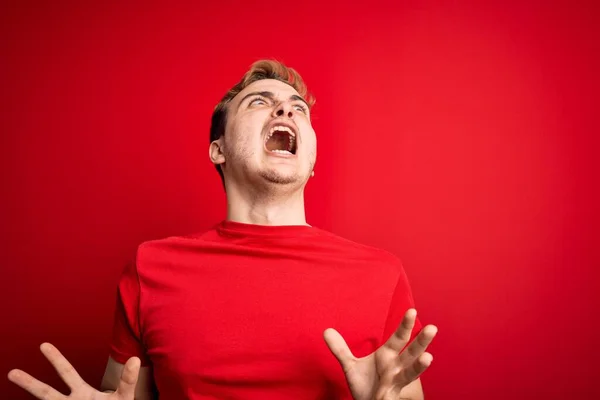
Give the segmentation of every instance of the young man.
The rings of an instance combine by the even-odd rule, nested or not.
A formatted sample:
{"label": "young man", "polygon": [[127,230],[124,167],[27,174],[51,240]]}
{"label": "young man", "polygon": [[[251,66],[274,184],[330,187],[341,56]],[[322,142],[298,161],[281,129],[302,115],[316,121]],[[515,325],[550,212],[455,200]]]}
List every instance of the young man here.
{"label": "young man", "polygon": [[[257,61],[216,107],[212,119],[209,155],[220,174],[227,194],[227,219],[206,233],[153,241],[140,245],[135,263],[125,270],[120,282],[111,353],[100,392],[87,385],[63,356],[49,343],[40,348],[72,390],[71,399],[152,399],[159,394],[162,399],[410,399],[423,399],[419,375],[431,364],[432,356],[425,351],[438,329],[429,325],[416,335],[420,327],[407,278],[398,259],[383,251],[354,243],[306,224],[304,205],[304,187],[314,172],[316,157],[316,136],[309,117],[313,102],[299,74],[275,61]],[[21,371],[12,370],[8,378],[41,399],[61,399],[66,397]]]}

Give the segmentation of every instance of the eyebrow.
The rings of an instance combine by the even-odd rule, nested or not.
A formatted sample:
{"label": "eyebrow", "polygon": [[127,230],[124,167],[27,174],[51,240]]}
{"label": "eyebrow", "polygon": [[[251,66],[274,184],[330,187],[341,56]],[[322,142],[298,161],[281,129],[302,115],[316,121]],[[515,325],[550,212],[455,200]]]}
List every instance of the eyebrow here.
{"label": "eyebrow", "polygon": [[[259,96],[267,98],[272,101],[275,101],[275,97],[274,93],[267,91],[263,91],[259,92],[253,92],[249,93],[242,98],[238,105],[238,110],[240,107],[247,98],[254,96]],[[305,99],[298,95],[295,94],[290,96],[289,100],[296,101],[301,101],[305,104],[308,109],[310,109],[309,105]]]}

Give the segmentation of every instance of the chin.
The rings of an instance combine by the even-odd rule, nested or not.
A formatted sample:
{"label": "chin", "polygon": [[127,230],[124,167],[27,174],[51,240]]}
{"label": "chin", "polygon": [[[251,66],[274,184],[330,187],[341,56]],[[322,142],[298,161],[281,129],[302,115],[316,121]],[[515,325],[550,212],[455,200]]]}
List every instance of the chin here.
{"label": "chin", "polygon": [[284,185],[290,185],[296,183],[301,183],[302,181],[301,177],[296,174],[283,174],[277,171],[272,170],[261,171],[260,176],[267,181],[272,183]]}

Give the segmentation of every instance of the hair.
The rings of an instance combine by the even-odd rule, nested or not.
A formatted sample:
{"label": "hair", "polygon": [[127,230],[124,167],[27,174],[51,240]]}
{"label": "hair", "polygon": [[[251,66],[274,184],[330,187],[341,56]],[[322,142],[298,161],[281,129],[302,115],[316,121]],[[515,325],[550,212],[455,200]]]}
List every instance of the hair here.
{"label": "hair", "polygon": [[[305,83],[300,75],[293,69],[276,60],[260,60],[253,63],[250,68],[236,85],[232,87],[215,107],[211,118],[210,137],[210,143],[222,137],[225,133],[225,128],[227,120],[227,106],[233,99],[238,94],[248,86],[254,82],[265,79],[273,79],[278,80],[287,84],[294,88],[306,101],[309,107],[313,106],[315,102],[315,98],[308,91]],[[220,165],[215,165],[218,172],[224,186],[224,175]]]}

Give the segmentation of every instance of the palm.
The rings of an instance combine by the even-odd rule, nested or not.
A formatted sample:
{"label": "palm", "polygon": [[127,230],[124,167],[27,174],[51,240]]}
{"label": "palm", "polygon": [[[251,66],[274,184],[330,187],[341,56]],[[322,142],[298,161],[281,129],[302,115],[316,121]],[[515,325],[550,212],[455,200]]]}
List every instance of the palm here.
{"label": "palm", "polygon": [[430,364],[433,357],[425,351],[437,332],[437,328],[433,326],[428,326],[423,329],[412,343],[408,344],[416,318],[416,311],[409,309],[397,330],[385,344],[369,355],[359,359],[353,355],[341,335],[336,331],[332,329],[325,330],[325,341],[342,366],[351,392],[355,400],[386,400],[399,399],[402,389],[421,375]]}
{"label": "palm", "polygon": [[134,400],[135,390],[140,367],[140,359],[133,357],[125,364],[119,385],[116,391],[112,393],[104,393],[96,390],[84,381],[69,362],[55,347],[45,342],[40,348],[42,352],[55,368],[58,373],[71,390],[70,395],[64,395],[48,385],[34,378],[25,372],[20,370],[13,370],[9,372],[8,378],[14,383],[26,390],[38,399],[47,400],[62,400],[66,399],[77,400]]}

